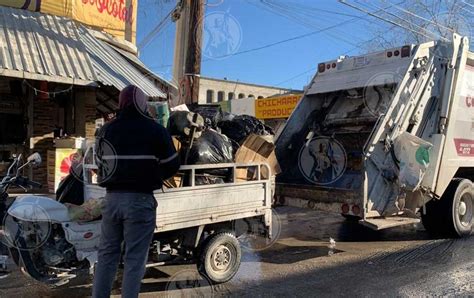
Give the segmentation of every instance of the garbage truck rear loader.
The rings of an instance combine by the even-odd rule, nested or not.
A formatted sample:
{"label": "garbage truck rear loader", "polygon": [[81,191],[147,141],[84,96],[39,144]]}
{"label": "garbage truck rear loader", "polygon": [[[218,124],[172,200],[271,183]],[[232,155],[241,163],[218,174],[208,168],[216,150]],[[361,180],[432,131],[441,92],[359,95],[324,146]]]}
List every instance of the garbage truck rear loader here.
{"label": "garbage truck rear loader", "polygon": [[470,235],[473,229],[474,167],[474,53],[469,52],[469,39],[454,34],[452,42],[435,41],[417,45],[408,45],[358,57],[344,57],[318,65],[318,71],[287,123],[276,143],[276,153],[283,171],[277,178],[277,197],[280,201],[305,200],[311,207],[320,204],[336,204],[342,214],[360,217],[360,223],[375,229],[382,229],[421,221],[430,233],[462,237]]}

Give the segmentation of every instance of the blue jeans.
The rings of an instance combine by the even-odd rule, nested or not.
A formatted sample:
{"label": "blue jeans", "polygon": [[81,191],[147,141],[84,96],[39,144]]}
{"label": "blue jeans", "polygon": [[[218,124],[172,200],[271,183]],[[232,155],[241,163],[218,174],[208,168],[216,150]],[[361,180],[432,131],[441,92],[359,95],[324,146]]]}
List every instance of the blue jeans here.
{"label": "blue jeans", "polygon": [[98,254],[98,261],[95,272],[92,298],[106,298],[110,297],[112,286],[120,260],[122,243],[123,241],[125,245],[124,260],[124,273],[122,283],[122,297],[130,298],[138,297],[141,285],[141,281],[145,272],[145,267],[151,242],[156,224],[156,212],[157,202],[153,195],[149,194],[131,193],[107,193],[105,200],[105,204],[102,211],[102,220],[100,246]]}

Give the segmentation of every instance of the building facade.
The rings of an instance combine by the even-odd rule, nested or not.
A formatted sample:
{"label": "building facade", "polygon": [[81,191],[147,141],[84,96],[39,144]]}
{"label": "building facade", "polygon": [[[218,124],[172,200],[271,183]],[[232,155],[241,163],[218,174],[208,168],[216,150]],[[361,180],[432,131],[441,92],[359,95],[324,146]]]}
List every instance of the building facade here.
{"label": "building facade", "polygon": [[[44,189],[51,189],[50,185],[57,169],[58,152],[64,149],[77,149],[77,145],[72,145],[66,141],[84,138],[93,139],[96,128],[96,120],[105,118],[114,113],[118,106],[118,96],[121,89],[130,84],[140,87],[148,97],[156,101],[164,101],[170,96],[159,87],[165,86],[166,82],[151,74],[144,65],[138,65],[137,58],[126,54],[107,38],[106,34],[76,23],[69,18],[44,14],[0,5],[0,43],[5,49],[3,57],[0,62],[0,176],[4,174],[14,155],[27,155],[37,151],[46,162],[27,173],[30,179],[42,183]],[[69,156],[60,161],[60,170],[67,175],[72,158]]]}
{"label": "building facade", "polygon": [[235,99],[251,98],[260,99],[283,94],[294,92],[294,90],[276,87],[267,86],[228,80],[224,79],[217,79],[205,77],[200,77],[199,100],[199,104],[207,104],[218,103]]}

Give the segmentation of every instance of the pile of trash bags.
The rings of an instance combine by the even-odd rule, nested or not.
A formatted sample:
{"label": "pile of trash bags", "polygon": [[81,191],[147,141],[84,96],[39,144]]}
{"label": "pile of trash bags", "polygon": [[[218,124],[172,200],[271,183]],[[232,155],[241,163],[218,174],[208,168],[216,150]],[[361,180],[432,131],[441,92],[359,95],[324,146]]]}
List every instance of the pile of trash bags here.
{"label": "pile of trash bags", "polygon": [[[253,134],[261,136],[272,136],[274,133],[272,129],[256,118],[248,115],[235,115],[221,111],[220,108],[216,108],[212,106],[193,106],[191,111],[181,110],[171,111],[167,127],[171,135],[180,143],[179,150],[182,165],[214,164],[233,163],[235,159],[235,154],[242,143],[246,140],[249,135]],[[227,170],[209,170],[205,172],[200,172],[196,180],[196,184],[214,184],[221,183],[227,179]]]}
{"label": "pile of trash bags", "polygon": [[255,117],[247,115],[235,115],[227,113],[213,107],[201,106],[197,106],[191,111],[185,111],[181,110],[171,112],[169,119],[168,126],[169,132],[181,142],[182,146],[181,151],[189,151],[181,154],[183,164],[209,164],[230,163],[234,161],[234,154],[249,135],[253,134],[263,136],[270,136],[274,134],[273,130]]}
{"label": "pile of trash bags", "polygon": [[223,134],[227,136],[239,144],[241,144],[249,135],[254,134],[263,136],[268,135],[274,135],[273,130],[269,127],[263,124],[261,121],[254,117],[246,115],[237,115],[239,116],[228,117],[224,119],[217,124]]}

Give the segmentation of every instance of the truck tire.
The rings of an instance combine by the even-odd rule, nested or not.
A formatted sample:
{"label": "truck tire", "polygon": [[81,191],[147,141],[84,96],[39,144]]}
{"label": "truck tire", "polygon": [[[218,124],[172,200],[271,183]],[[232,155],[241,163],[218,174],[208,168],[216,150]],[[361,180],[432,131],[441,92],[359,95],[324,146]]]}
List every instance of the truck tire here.
{"label": "truck tire", "polygon": [[209,279],[210,282],[217,284],[226,282],[232,279],[239,269],[241,261],[241,250],[239,242],[234,235],[228,232],[221,232],[223,233],[218,233],[211,237],[204,246],[201,252],[197,266],[200,274]]}
{"label": "truck tire", "polygon": [[454,178],[447,188],[439,201],[432,200],[426,204],[426,215],[422,215],[422,220],[425,227],[429,233],[437,236],[450,237],[465,237],[471,235],[473,228],[474,217],[473,216],[474,194],[473,183],[467,179]]}
{"label": "truck tire", "polygon": [[446,217],[449,231],[450,234],[457,237],[465,237],[471,235],[473,227],[473,214],[474,194],[473,185],[471,181],[467,179],[453,179],[452,183],[454,184],[451,199],[445,202],[447,206],[445,210],[449,212]]}

